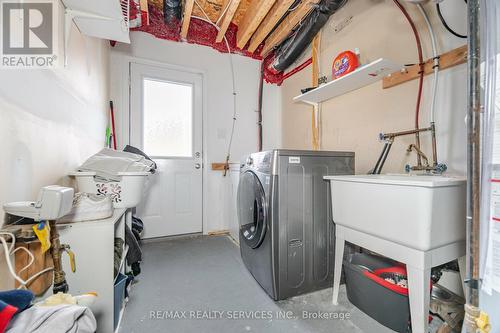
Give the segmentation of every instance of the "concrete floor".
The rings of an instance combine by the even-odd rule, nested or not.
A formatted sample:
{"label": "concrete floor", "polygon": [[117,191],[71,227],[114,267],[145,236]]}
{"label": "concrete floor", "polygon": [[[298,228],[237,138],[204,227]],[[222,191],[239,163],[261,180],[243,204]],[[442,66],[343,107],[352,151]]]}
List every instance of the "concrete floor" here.
{"label": "concrete floor", "polygon": [[[198,236],[145,243],[143,247],[144,257],[141,274],[132,288],[130,297],[120,329],[123,333],[146,332],[276,332],[349,332],[384,333],[393,331],[384,327],[347,302],[345,288],[341,290],[339,306],[332,306],[331,301],[331,289],[316,292],[283,301],[275,302],[269,298],[247,270],[240,257],[239,248],[226,236]],[[329,315],[333,319],[303,319],[303,310],[312,315],[320,313]],[[240,318],[251,315],[254,319]],[[344,319],[347,314],[350,318]]]}

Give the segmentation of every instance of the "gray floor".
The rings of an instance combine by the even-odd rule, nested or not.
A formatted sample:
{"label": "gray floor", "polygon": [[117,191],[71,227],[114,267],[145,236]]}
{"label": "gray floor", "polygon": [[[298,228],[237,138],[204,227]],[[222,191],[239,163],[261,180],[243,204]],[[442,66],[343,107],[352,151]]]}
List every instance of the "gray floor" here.
{"label": "gray floor", "polygon": [[[129,302],[121,325],[120,332],[275,332],[364,332],[368,333],[393,332],[378,323],[347,302],[344,288],[341,292],[339,306],[332,306],[331,301],[331,288],[321,291],[278,302],[271,300],[246,269],[241,260],[238,247],[226,236],[199,236],[159,241],[144,244],[144,261],[142,265],[142,272],[137,283],[133,285]],[[303,310],[309,315],[325,314],[332,319],[303,319]],[[253,315],[253,319],[246,318]]]}

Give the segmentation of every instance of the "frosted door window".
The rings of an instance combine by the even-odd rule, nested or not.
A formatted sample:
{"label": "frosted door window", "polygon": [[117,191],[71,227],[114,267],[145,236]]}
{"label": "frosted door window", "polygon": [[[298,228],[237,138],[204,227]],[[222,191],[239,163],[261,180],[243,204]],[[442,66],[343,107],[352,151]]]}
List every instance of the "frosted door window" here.
{"label": "frosted door window", "polygon": [[192,157],[193,135],[192,131],[193,113],[193,86],[188,84],[183,84],[152,79],[143,79],[143,146],[144,150],[148,155],[158,157]]}

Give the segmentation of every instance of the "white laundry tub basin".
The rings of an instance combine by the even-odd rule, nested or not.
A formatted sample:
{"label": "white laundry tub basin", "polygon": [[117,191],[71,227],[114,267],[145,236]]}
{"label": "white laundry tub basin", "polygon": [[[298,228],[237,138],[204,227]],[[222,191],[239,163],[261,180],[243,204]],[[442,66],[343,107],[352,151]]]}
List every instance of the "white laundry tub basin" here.
{"label": "white laundry tub basin", "polygon": [[426,175],[355,175],[353,176],[329,176],[323,177],[331,182],[331,190],[333,219],[335,223],[419,250],[426,251],[455,242],[465,240],[466,232],[466,180],[462,178]]}
{"label": "white laundry tub basin", "polygon": [[146,180],[150,173],[148,172],[118,172],[117,175],[121,177],[121,181],[111,181],[105,182],[95,177],[97,172],[72,172],[68,175],[75,177],[77,182],[78,191],[87,193],[91,193],[99,195],[105,195],[111,198],[114,208],[134,208],[141,202],[144,192]]}

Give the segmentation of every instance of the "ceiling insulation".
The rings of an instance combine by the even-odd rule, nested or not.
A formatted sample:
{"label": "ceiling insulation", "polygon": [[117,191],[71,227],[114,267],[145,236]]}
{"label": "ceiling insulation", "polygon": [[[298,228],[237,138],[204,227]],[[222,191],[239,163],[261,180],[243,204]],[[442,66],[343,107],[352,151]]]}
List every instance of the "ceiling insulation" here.
{"label": "ceiling insulation", "polygon": [[199,8],[197,4],[201,6],[209,18],[212,22],[216,22],[222,10],[224,0],[196,0],[193,10],[193,15],[200,17],[205,18],[203,11]]}
{"label": "ceiling insulation", "polygon": [[[212,22],[216,22],[225,6],[229,0],[195,0],[203,9]],[[232,22],[238,25],[244,17],[245,13],[249,6],[252,0],[241,0],[240,4],[233,18]],[[163,9],[163,0],[148,0],[148,4],[155,6],[156,8]],[[195,4],[193,11],[193,15],[205,18],[202,10]]]}
{"label": "ceiling insulation", "polygon": [[[182,6],[178,6],[179,0],[148,0],[149,7],[146,13],[150,24],[142,24],[132,30],[147,32],[159,38],[175,41],[192,43],[209,46],[221,52],[227,52],[227,47],[223,39],[225,35],[232,54],[236,53],[258,59],[266,58],[264,62],[265,73],[264,77],[266,81],[280,84],[284,78],[283,73],[290,66],[307,45],[310,38],[305,38],[296,49],[294,45],[287,45],[287,48],[281,47],[293,31],[298,31],[303,22],[315,22],[316,18],[308,19],[312,12],[321,13],[326,3],[332,2],[345,4],[346,0],[271,0],[220,0],[182,0]],[[175,3],[176,15],[168,18],[163,9],[166,3]],[[322,25],[318,23],[318,27],[307,36],[315,34]],[[203,21],[207,15],[212,24]],[[284,66],[270,66],[278,62]],[[218,29],[212,26],[217,23]],[[284,56],[285,49],[289,52]],[[224,18],[219,17],[224,13]],[[140,0],[128,0],[136,2]],[[289,9],[293,4],[293,10]]]}

